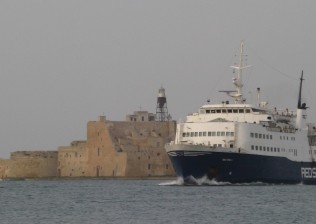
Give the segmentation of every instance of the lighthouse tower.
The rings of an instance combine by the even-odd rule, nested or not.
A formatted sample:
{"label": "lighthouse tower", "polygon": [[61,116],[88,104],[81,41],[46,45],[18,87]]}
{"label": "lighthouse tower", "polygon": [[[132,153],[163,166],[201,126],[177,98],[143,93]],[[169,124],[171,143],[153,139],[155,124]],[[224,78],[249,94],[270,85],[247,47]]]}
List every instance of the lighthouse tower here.
{"label": "lighthouse tower", "polygon": [[157,99],[156,116],[156,120],[159,121],[167,121],[169,118],[168,114],[167,101],[165,93],[165,90],[162,86],[159,90]]}

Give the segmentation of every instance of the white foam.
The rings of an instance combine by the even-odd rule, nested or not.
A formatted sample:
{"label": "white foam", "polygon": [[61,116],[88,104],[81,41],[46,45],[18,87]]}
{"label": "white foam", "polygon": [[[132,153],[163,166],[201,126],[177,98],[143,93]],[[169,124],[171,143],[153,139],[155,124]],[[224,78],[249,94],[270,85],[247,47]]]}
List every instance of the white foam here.
{"label": "white foam", "polygon": [[179,186],[184,185],[184,181],[182,177],[177,177],[177,179],[172,181],[167,182],[159,183],[159,186]]}

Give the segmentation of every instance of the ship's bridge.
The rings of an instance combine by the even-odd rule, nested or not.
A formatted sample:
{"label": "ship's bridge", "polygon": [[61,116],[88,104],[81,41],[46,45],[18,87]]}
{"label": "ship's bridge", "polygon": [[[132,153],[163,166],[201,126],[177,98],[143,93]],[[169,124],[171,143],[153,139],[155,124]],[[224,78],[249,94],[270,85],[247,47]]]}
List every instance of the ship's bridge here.
{"label": "ship's bridge", "polygon": [[226,121],[241,122],[258,123],[261,121],[271,121],[272,119],[271,113],[265,108],[257,107],[253,105],[249,104],[230,104],[226,102],[221,104],[208,104],[204,105],[200,108],[198,113],[194,113],[187,116],[186,122],[208,122],[221,119],[221,120]]}

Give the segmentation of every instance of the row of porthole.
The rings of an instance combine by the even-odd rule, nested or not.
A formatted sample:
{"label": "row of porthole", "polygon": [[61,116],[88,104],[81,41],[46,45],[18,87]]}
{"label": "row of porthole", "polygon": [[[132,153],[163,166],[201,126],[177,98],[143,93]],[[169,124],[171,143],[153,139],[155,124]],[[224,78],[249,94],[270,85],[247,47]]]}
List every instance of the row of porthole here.
{"label": "row of porthole", "polygon": [[182,137],[203,137],[210,136],[208,137],[213,136],[229,136],[233,137],[234,136],[234,132],[230,132],[218,131],[208,132],[204,131],[206,132],[184,132],[182,133]]}
{"label": "row of porthole", "polygon": [[[283,148],[279,149],[281,148],[274,147],[258,146],[251,145],[251,150],[261,151],[274,152],[284,152],[287,151]],[[297,157],[297,149],[289,149],[289,152],[293,152],[295,157],[296,155]]]}

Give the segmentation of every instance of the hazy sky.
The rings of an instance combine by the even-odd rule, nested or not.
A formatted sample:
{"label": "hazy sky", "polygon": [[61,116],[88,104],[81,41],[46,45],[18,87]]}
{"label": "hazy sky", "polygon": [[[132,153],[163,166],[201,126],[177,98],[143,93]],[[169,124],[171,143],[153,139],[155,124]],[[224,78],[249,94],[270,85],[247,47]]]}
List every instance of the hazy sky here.
{"label": "hazy sky", "polygon": [[217,90],[233,90],[231,65],[235,60],[241,40],[245,40],[245,50],[248,55],[248,63],[253,66],[244,75],[246,97],[250,100],[255,98],[254,94],[257,87],[261,87],[264,99],[269,100],[269,106],[294,109],[297,103],[298,81],[302,68],[305,74],[304,93],[309,107],[309,119],[316,122],[316,0],[295,1],[267,0],[263,1],[243,0],[234,1],[210,0],[197,1],[175,0],[134,0],[130,1],[108,0],[92,1],[72,0],[37,1],[33,0],[7,1],[0,1],[0,100],[1,104],[0,121],[0,157],[8,158],[10,152],[20,150],[56,150],[58,146],[67,145],[74,140],[86,139],[86,123],[90,120],[96,120],[102,113],[110,120],[125,120],[125,115],[140,109],[155,112],[158,90],[162,84],[166,90],[169,111],[174,119],[178,120],[189,113],[194,112],[209,98],[214,102],[227,98]]}

